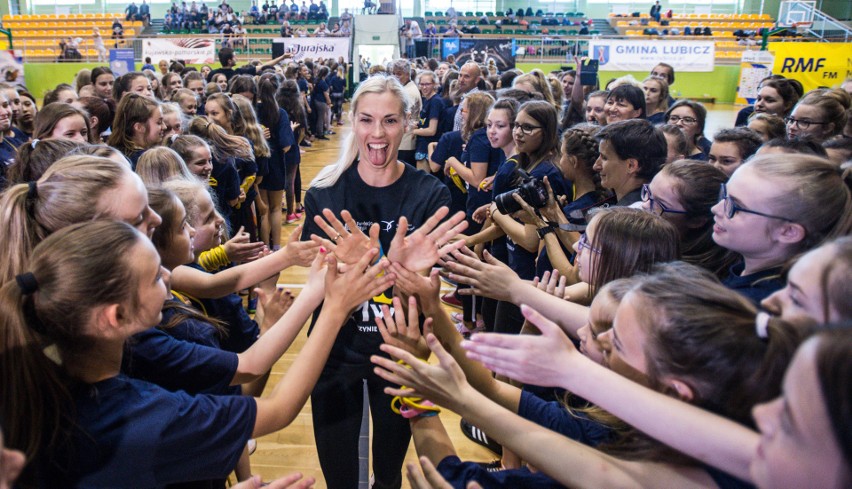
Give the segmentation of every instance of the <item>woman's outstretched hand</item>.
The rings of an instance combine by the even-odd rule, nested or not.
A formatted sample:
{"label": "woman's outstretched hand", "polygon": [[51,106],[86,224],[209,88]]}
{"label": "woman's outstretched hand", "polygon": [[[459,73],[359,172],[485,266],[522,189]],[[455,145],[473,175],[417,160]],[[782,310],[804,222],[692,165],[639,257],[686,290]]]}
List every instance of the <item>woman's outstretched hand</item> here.
{"label": "woman's outstretched hand", "polygon": [[300,241],[300,237],[302,232],[302,227],[300,224],[290,235],[287,245],[277,253],[286,253],[291,259],[293,265],[304,267],[309,267],[316,256],[320,245],[310,241]]}
{"label": "woman's outstretched hand", "polygon": [[566,378],[576,364],[584,358],[559,326],[524,304],[521,308],[524,317],[541,331],[541,335],[515,335],[488,333],[474,334],[471,339],[462,342],[462,346],[467,352],[468,358],[481,362],[484,366],[498,375],[502,375],[523,383],[544,386],[564,386]]}
{"label": "woman's outstretched hand", "polygon": [[322,216],[314,215],[314,221],[330,239],[326,239],[315,235],[310,236],[312,241],[321,245],[332,251],[339,261],[347,266],[357,262],[369,248],[379,248],[379,233],[380,229],[378,223],[374,223],[369,230],[369,236],[365,235],[360,229],[348,210],[341,211],[342,223],[330,209],[323,209]]}
{"label": "woman's outstretched hand", "polygon": [[400,264],[409,270],[417,272],[427,270],[434,266],[442,256],[464,246],[464,241],[460,240],[448,245],[451,239],[466,229],[467,223],[463,212],[459,212],[442,222],[449,212],[448,207],[442,207],[418,229],[408,235],[408,220],[403,216],[399,218],[397,230],[386,256],[391,262]]}
{"label": "woman's outstretched hand", "polygon": [[483,252],[485,261],[481,261],[472,251],[464,248],[452,253],[456,261],[447,261],[447,267],[451,271],[449,278],[461,284],[469,285],[470,288],[459,289],[459,293],[466,295],[476,295],[506,301],[510,299],[510,287],[520,280],[519,276],[506,265],[496,259],[487,251]]}
{"label": "woman's outstretched hand", "polygon": [[461,405],[467,394],[475,391],[467,381],[464,373],[459,365],[442,346],[433,333],[426,336],[428,347],[436,356],[439,362],[435,365],[424,362],[405,350],[386,344],[381,345],[381,350],[389,354],[394,358],[404,361],[407,365],[402,365],[391,359],[374,355],[370,359],[377,367],[373,369],[377,375],[390,382],[407,388],[385,388],[385,392],[392,396],[415,396],[428,399],[437,404],[455,410],[454,407]]}
{"label": "woman's outstretched hand", "polygon": [[374,264],[370,265],[379,252],[378,248],[371,248],[359,260],[344,272],[339,271],[336,257],[330,254],[327,259],[327,268],[325,280],[325,307],[337,307],[341,310],[350,312],[365,301],[377,295],[393,285],[394,275],[387,271],[390,263],[384,258]]}

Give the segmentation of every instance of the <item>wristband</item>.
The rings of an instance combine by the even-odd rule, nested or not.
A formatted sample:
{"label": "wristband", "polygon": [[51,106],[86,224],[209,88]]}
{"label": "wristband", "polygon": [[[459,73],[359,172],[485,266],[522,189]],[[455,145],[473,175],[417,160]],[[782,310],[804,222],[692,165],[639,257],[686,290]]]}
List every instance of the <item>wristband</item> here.
{"label": "wristband", "polygon": [[[395,413],[400,415],[407,419],[418,417],[428,417],[435,416],[442,410],[431,401],[417,397],[395,396],[391,402],[391,410]],[[403,360],[399,360],[397,363],[410,368]],[[406,389],[406,386],[401,386],[402,389]]]}
{"label": "wristband", "polygon": [[555,228],[552,224],[548,223],[547,225],[543,227],[537,228],[537,234],[540,239],[544,239],[546,235],[551,233],[554,232]]}

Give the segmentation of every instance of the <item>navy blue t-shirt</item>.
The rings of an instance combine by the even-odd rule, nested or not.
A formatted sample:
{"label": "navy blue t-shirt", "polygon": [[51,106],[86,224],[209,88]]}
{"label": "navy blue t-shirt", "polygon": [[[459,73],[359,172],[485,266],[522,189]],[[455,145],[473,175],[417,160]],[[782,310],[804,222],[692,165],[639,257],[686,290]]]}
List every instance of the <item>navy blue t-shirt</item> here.
{"label": "navy blue t-shirt", "polygon": [[212,159],[213,165],[209,182],[210,187],[215,191],[217,208],[229,224],[230,223],[232,211],[232,207],[228,203],[240,197],[240,188],[241,180],[233,158],[229,157],[221,160],[214,155]]}
{"label": "navy blue t-shirt", "polygon": [[730,267],[729,276],[722,280],[722,284],[746,297],[757,305],[764,299],[773,293],[785,286],[785,281],[782,277],[782,267],[775,267],[750,274],[746,276],[741,276],[746,264],[742,261]]}
{"label": "navy blue t-shirt", "polygon": [[325,93],[329,91],[329,86],[325,79],[321,79],[314,85],[313,90],[311,96],[313,102],[318,103],[326,103]]}
{"label": "navy blue t-shirt", "polygon": [[[500,148],[492,148],[487,136],[487,129],[483,127],[477,130],[471,135],[463,153],[461,161],[470,169],[473,162],[481,163],[487,161],[486,177],[495,175],[498,170],[506,159],[505,154]],[[475,210],[481,206],[490,203],[492,199],[492,194],[491,190],[482,190],[468,186],[468,196],[466,210],[469,225],[473,223],[472,219],[472,215]]]}
{"label": "navy blue t-shirt", "polygon": [[128,343],[122,362],[122,373],[134,378],[153,383],[171,391],[183,390],[193,394],[199,393],[222,394],[230,393],[229,387],[237,370],[239,361],[237,354],[217,348],[179,339],[157,328],[151,328],[133,336]]}
{"label": "navy blue t-shirt", "polygon": [[[431,158],[431,161],[443,168],[450,157],[455,157],[461,161],[464,143],[460,131],[451,131],[442,135],[439,139]],[[467,194],[460,189],[449,177],[444,176],[443,169],[437,173],[443,177],[443,182],[449,190],[451,198],[450,210],[452,215],[457,212],[466,210],[467,200]]]}
{"label": "navy blue t-shirt", "polygon": [[422,100],[422,106],[420,111],[418,128],[428,128],[432,119],[437,119],[439,124],[437,128],[434,136],[418,136],[415,151],[419,153],[426,153],[428,149],[428,144],[439,140],[441,136],[440,127],[441,115],[445,108],[444,102],[441,97],[435,95],[430,98]]}
{"label": "navy blue t-shirt", "polygon": [[234,468],[253,430],[257,413],[256,401],[251,397],[231,396],[190,395],[184,392],[170,392],[156,385],[119,375],[90,385],[86,384],[72,389],[79,429],[75,433],[69,467],[71,471],[54,487],[162,487],[167,484],[216,478],[224,479]]}

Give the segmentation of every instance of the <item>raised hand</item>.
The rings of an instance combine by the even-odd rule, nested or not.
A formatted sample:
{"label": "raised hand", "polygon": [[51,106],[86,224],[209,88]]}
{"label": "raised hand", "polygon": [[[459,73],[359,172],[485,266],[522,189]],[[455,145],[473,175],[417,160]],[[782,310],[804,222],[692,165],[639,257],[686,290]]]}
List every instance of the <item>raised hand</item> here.
{"label": "raised hand", "polygon": [[275,324],[286,312],[294,302],[294,296],[290,290],[276,287],[270,295],[263,289],[257,286],[254,291],[258,299],[258,306],[255,318],[258,322],[262,334]]}
{"label": "raised hand", "polygon": [[300,237],[302,232],[302,227],[300,224],[290,235],[287,245],[279,251],[285,253],[290,256],[294,265],[305,267],[309,267],[316,256],[319,249],[319,244],[309,241],[300,241]]}
{"label": "raised hand", "polygon": [[229,260],[236,263],[240,263],[250,261],[262,257],[265,246],[264,242],[250,242],[249,233],[245,232],[241,226],[231,239],[224,243],[225,252]]}
{"label": "raised hand", "polygon": [[533,281],[533,284],[537,286],[538,289],[546,292],[549,294],[559,298],[564,298],[567,279],[564,275],[560,275],[559,270],[553,270],[551,274],[550,270],[545,272],[540,280],[537,276]]}
{"label": "raised hand", "polygon": [[431,271],[429,276],[424,276],[409,270],[397,263],[391,263],[391,269],[396,277],[395,285],[403,294],[416,297],[420,304],[423,311],[431,311],[439,302],[440,280],[439,275],[440,271],[435,269]]}
{"label": "raised hand", "polygon": [[371,266],[370,264],[380,251],[376,247],[367,251],[360,260],[348,268],[346,272],[339,272],[336,257],[332,254],[326,259],[327,267],[325,282],[325,307],[336,307],[349,312],[365,301],[377,295],[393,285],[394,275],[389,272],[379,275],[388,269],[390,263],[384,258]]}
{"label": "raised hand", "polygon": [[454,262],[448,261],[446,265],[451,270],[450,279],[462,284],[470,285],[470,288],[459,289],[459,293],[466,295],[476,295],[506,301],[510,300],[510,286],[521,282],[520,277],[506,265],[496,259],[487,251],[483,252],[485,261],[481,261],[471,250],[462,249],[453,253]]}
{"label": "raised hand", "polygon": [[405,350],[386,344],[381,345],[380,349],[395,358],[404,361],[408,366],[402,365],[391,359],[373,355],[370,360],[377,366],[374,370],[377,375],[392,383],[406,387],[406,389],[386,387],[384,392],[392,396],[415,396],[428,399],[435,403],[452,409],[463,404],[467,394],[476,393],[467,381],[464,373],[458,364],[442,346],[433,333],[426,336],[428,346],[438,359],[439,363],[435,365],[424,362]]}
{"label": "raised hand", "polygon": [[[393,297],[394,314],[392,320],[390,310],[386,304],[382,306],[383,317],[376,317],[377,326],[385,344],[394,346],[409,352],[422,359],[428,359],[430,352],[429,348],[420,332],[417,302],[412,295],[408,300],[408,317],[406,322],[405,312],[402,306],[402,302],[399,297]],[[427,319],[424,323],[424,329],[429,327],[432,319]]]}
{"label": "raised hand", "polygon": [[408,227],[407,219],[403,216],[399,219],[397,231],[387,253],[388,259],[392,262],[400,264],[409,270],[418,272],[429,269],[436,263],[442,255],[464,246],[464,240],[443,246],[468,226],[463,212],[458,212],[441,224],[441,220],[449,213],[449,209],[444,205],[418,229],[412,233],[407,235]]}
{"label": "raised hand", "polygon": [[346,210],[341,211],[342,223],[329,208],[322,211],[323,216],[314,216],[314,221],[330,239],[325,239],[315,235],[311,235],[311,240],[324,246],[333,252],[339,261],[346,265],[350,265],[358,261],[368,249],[379,247],[379,233],[380,229],[378,223],[374,223],[369,230],[369,236],[365,235],[360,229],[351,214]]}
{"label": "raised hand", "polygon": [[463,341],[461,345],[467,352],[468,357],[481,363],[487,368],[497,374],[502,375],[523,383],[544,386],[555,386],[564,385],[564,380],[576,363],[584,359],[564,332],[556,324],[526,305],[520,307],[526,319],[541,331],[541,335],[515,335],[488,333],[474,334],[470,340]]}

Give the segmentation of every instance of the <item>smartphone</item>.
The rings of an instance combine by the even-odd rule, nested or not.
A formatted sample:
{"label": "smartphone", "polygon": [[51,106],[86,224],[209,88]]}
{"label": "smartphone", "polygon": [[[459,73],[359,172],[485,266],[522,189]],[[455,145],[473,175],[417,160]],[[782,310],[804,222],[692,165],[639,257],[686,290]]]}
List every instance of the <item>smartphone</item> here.
{"label": "smartphone", "polygon": [[580,74],[580,79],[581,85],[586,86],[593,86],[597,84],[598,68],[598,60],[594,59],[590,59],[582,64],[582,70]]}

